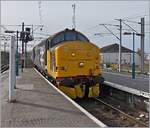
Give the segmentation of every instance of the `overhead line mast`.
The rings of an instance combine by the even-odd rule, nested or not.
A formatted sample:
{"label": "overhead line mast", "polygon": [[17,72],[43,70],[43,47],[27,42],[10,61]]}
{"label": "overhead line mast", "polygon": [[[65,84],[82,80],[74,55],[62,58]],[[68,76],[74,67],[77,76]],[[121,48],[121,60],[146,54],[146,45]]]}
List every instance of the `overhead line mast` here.
{"label": "overhead line mast", "polygon": [[[102,25],[113,35],[120,41],[119,46],[119,50],[118,63],[118,69],[120,73],[121,69],[121,64],[122,56],[121,52],[122,42],[122,19],[115,19],[120,21],[120,25],[106,24],[100,24],[98,25]],[[119,29],[120,31],[120,37],[116,36],[107,26],[106,28],[106,25],[118,27],[121,29]]]}
{"label": "overhead line mast", "polygon": [[[140,36],[141,36],[141,73],[144,73],[144,37],[145,37],[145,21],[144,18],[141,18],[141,22],[136,22],[136,23],[141,25],[141,33],[140,33]],[[129,25],[124,22],[123,22],[125,25],[128,26],[132,31],[134,31],[135,33],[139,33]],[[128,20],[123,20],[129,22]],[[131,21],[130,22],[131,22]]]}

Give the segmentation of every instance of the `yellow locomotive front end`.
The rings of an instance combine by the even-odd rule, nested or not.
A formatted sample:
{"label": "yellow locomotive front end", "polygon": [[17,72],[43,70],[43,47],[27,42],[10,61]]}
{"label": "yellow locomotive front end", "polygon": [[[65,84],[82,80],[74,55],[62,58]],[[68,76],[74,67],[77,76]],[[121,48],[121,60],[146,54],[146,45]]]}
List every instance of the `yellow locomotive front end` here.
{"label": "yellow locomotive front end", "polygon": [[49,75],[53,78],[57,87],[70,97],[74,99],[78,98],[89,97],[95,97],[99,96],[100,90],[100,88],[104,80],[102,76],[101,77],[100,59],[100,50],[98,47],[91,43],[87,40],[66,40],[58,44],[47,50],[47,71]]}
{"label": "yellow locomotive front end", "polygon": [[69,42],[69,41],[62,44],[55,48],[56,66],[56,72],[55,76],[58,77],[67,77],[72,76],[70,77],[87,76],[96,76],[100,74],[101,73],[100,68],[100,63],[99,48],[92,44],[87,42],[77,41],[73,41]]}
{"label": "yellow locomotive front end", "polygon": [[75,30],[71,30],[67,29],[65,30],[60,32],[44,40],[36,46],[34,47],[33,52],[33,61],[34,65],[42,74],[47,76],[49,80],[53,83],[62,91],[67,95],[72,98],[74,99],[79,98],[91,97],[95,97],[99,96],[104,79],[102,76],[102,71],[100,65],[101,60],[100,55],[100,49],[96,45],[92,44],[86,36],[79,32]]}

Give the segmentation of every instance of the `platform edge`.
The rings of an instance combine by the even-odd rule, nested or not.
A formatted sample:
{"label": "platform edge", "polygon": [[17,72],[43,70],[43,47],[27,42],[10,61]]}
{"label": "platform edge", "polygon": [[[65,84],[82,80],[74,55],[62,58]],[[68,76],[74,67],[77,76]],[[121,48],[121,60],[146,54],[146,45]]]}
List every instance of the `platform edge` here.
{"label": "platform edge", "polygon": [[102,122],[100,121],[95,117],[87,111],[82,107],[80,106],[70,98],[62,92],[56,87],[51,83],[38,71],[36,70],[38,69],[33,68],[45,81],[49,84],[57,91],[62,95],[68,100],[76,107],[87,116],[97,124],[98,126],[103,127],[107,127],[107,125],[106,125]]}

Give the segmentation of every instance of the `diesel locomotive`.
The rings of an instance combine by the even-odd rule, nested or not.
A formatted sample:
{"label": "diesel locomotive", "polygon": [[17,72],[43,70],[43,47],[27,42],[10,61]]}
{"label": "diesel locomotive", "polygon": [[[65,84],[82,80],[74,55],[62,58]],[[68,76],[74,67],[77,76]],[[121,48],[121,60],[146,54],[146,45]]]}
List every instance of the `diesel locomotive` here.
{"label": "diesel locomotive", "polygon": [[33,55],[32,59],[35,67],[40,71],[49,77],[49,78],[54,84],[57,87],[72,99],[90,97],[95,97],[99,96],[104,79],[102,76],[102,72],[100,64],[101,60],[100,55],[100,50],[97,46],[90,42],[88,38],[80,32],[73,29],[66,29],[64,30],[59,32],[53,35],[44,40],[33,48]]}

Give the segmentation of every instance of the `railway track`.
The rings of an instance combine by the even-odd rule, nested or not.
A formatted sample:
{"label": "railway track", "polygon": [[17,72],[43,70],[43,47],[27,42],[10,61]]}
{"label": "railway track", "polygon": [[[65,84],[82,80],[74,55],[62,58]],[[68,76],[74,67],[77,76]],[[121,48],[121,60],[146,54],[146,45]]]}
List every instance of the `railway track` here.
{"label": "railway track", "polygon": [[[128,112],[125,112],[109,103],[105,102],[105,99],[95,98],[91,98],[93,99],[88,99],[85,101],[78,101],[76,102],[88,111],[98,119],[100,120],[108,126],[113,127],[148,127],[148,119],[144,121],[142,121],[138,118],[135,117],[137,113],[136,110],[134,113],[132,110],[128,109]],[[132,113],[131,115],[127,113]],[[134,114],[135,112],[135,116]]]}
{"label": "railway track", "polygon": [[147,124],[144,122],[137,120],[135,117],[128,114],[127,114],[121,110],[109,104],[98,98],[92,98],[95,100],[105,105],[118,112],[123,115],[123,116],[128,118],[143,126],[147,127]]}
{"label": "railway track", "polygon": [[[148,127],[148,117],[146,121],[140,121],[140,119],[135,116],[131,116],[134,115],[133,112],[132,110],[128,109],[128,112],[125,112],[120,109],[119,109],[111,104],[105,102],[105,100],[111,102],[111,100],[110,99],[106,99],[104,98],[108,96],[105,96],[102,101],[102,98],[97,98],[83,99],[79,99],[75,100],[77,103],[89,112],[98,119],[108,126],[113,127]],[[138,110],[134,112],[135,113],[136,113],[140,110]],[[45,78],[46,76],[42,74]],[[126,113],[131,113],[131,115],[129,114]],[[119,103],[120,105],[120,101],[118,101]]]}
{"label": "railway track", "polygon": [[9,67],[8,63],[7,65],[2,65],[1,68],[1,73],[2,73],[8,69]]}

